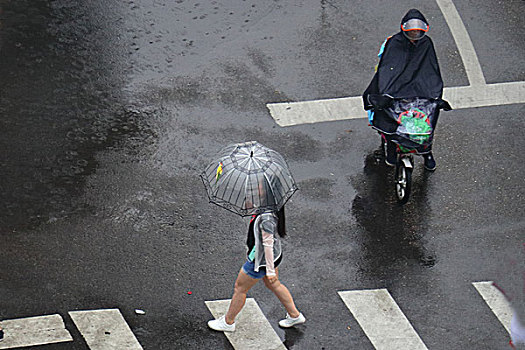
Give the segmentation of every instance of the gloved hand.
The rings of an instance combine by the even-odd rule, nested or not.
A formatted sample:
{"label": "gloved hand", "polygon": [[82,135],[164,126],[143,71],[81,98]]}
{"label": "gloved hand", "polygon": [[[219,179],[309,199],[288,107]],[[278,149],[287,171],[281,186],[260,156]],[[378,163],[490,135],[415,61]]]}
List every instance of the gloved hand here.
{"label": "gloved hand", "polygon": [[437,105],[438,109],[442,109],[446,111],[449,111],[453,109],[450,105],[448,101],[441,99],[439,99]]}
{"label": "gloved hand", "polygon": [[374,108],[381,110],[389,107],[392,105],[393,99],[391,96],[385,94],[383,95],[375,94],[371,94],[369,95],[368,96],[368,101],[373,107]]}

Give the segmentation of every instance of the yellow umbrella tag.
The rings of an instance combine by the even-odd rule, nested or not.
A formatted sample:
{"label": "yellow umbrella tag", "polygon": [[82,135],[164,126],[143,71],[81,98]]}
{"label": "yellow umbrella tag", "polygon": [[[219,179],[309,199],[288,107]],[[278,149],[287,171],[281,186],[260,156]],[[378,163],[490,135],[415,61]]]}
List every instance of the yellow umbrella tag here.
{"label": "yellow umbrella tag", "polygon": [[223,163],[221,162],[219,162],[219,164],[217,168],[216,175],[216,183],[217,183],[223,172]]}

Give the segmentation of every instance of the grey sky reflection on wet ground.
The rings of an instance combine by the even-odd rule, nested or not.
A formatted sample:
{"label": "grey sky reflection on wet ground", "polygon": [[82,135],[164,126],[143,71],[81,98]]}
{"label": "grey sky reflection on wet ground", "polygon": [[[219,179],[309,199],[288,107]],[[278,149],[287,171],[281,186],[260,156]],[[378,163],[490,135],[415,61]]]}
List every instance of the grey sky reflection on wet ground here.
{"label": "grey sky reflection on wet ground", "polygon": [[111,147],[124,137],[139,133],[145,129],[136,106],[127,105],[122,94],[125,75],[129,65],[127,53],[121,50],[124,42],[117,40],[119,25],[117,9],[111,7],[111,3],[85,3],[81,6],[69,1],[21,1],[2,2],[2,26],[1,30],[0,71],[3,86],[0,98],[1,125],[3,132],[1,143],[2,152],[0,165],[3,177],[0,193],[2,197],[2,227],[6,230],[33,226],[43,222],[56,220],[82,208],[82,203],[75,203],[75,197],[81,192],[85,176],[93,172],[97,165],[94,155],[99,150]]}

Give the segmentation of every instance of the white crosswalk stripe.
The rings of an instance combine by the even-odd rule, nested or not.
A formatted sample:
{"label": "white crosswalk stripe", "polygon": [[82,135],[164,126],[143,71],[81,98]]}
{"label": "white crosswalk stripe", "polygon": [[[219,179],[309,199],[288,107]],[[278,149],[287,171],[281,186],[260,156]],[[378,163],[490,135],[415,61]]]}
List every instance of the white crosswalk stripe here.
{"label": "white crosswalk stripe", "polygon": [[[363,105],[361,96],[355,96],[353,97],[346,97],[329,99],[295,102],[273,103],[266,104],[270,113],[278,125],[283,126],[290,126],[304,124],[353,119],[367,118],[367,114],[363,109]],[[445,88],[443,98],[449,101],[454,109],[459,109],[525,103],[525,82],[512,82],[508,83],[490,84],[473,86]]]}
{"label": "white crosswalk stripe", "polygon": [[492,281],[486,281],[484,282],[478,282],[472,283],[476,289],[496,316],[506,329],[510,335],[510,327],[512,316],[512,310],[510,304],[502,293],[494,286]]}
{"label": "white crosswalk stripe", "polygon": [[62,318],[59,314],[50,315],[8,320],[2,320],[2,326],[6,335],[4,340],[0,344],[0,349],[7,349],[34,346],[40,345],[74,341],[70,334],[66,329]]}
{"label": "white crosswalk stripe", "polygon": [[[358,290],[338,291],[339,295],[376,350],[427,350],[427,348],[409,321],[390,294],[386,289],[374,289],[372,290]],[[91,350],[109,350],[118,349],[143,350],[141,346],[118,309],[102,309],[104,310],[74,311],[68,313]],[[61,315],[52,315],[6,320],[1,321],[7,337],[0,344],[0,350],[74,341],[66,327]],[[286,348],[254,299],[248,298],[244,307],[236,319],[236,331],[225,335],[235,350],[253,349],[285,350]],[[510,334],[512,311],[510,304],[505,297],[490,281],[472,283],[489,307]],[[205,301],[206,305],[214,317],[218,318],[226,313],[230,300]]]}
{"label": "white crosswalk stripe", "polygon": [[376,289],[374,290],[363,290],[343,291],[339,292],[340,296],[374,346],[378,350],[426,350],[427,348],[390,294],[386,289]]}
{"label": "white crosswalk stripe", "polygon": [[[113,350],[117,349],[142,350],[142,348],[118,309],[107,309],[103,310],[79,311],[68,312],[91,350]],[[62,316],[55,314],[49,315],[7,320],[3,320],[1,324],[5,332],[5,338],[0,344],[0,349],[9,349],[57,343],[74,341],[65,325]]]}
{"label": "white crosswalk stripe", "polygon": [[142,350],[142,347],[135,337],[122,315],[118,309],[106,309],[102,310],[78,311],[68,312],[91,350],[106,350],[115,349],[138,350]]}
{"label": "white crosswalk stripe", "polygon": [[[236,328],[235,332],[224,332],[233,347],[237,350],[252,350],[256,349],[275,350],[285,350],[286,348],[277,334],[274,330],[258,305],[253,298],[247,298],[245,306],[236,318]],[[231,300],[217,300],[215,301],[205,301],[206,305],[214,317],[218,318],[226,313]]]}
{"label": "white crosswalk stripe", "polygon": [[[339,295],[376,350],[429,350],[387,289],[373,289],[371,290],[358,290],[338,291]],[[245,306],[236,319],[236,332],[224,332],[234,349],[238,350],[251,349],[286,349],[279,337],[270,324],[254,299],[248,298]],[[510,304],[499,290],[490,281],[472,283],[476,289],[509,333],[512,314]],[[212,315],[217,318],[225,314],[231,299],[205,302]]]}

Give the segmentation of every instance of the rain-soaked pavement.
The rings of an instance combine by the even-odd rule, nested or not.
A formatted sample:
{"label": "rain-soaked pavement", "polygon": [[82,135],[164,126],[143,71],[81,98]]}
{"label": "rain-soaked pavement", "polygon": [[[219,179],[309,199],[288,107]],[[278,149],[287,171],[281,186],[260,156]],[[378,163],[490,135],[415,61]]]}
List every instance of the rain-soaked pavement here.
{"label": "rain-soaked pavement", "polygon": [[[62,315],[75,340],[71,343],[42,346],[51,349],[88,349],[67,313],[73,310],[119,308],[144,349],[232,349],[225,336],[207,330],[206,322],[211,316],[203,301],[230,298],[233,282],[243,258],[246,221],[208,203],[198,174],[217,150],[231,142],[256,140],[284,154],[301,189],[286,206],[288,231],[281,279],[290,289],[309,322],[300,328],[283,331],[275,323],[285,313],[276,299],[261,285],[250,291],[288,349],[374,349],[336,291],[387,287],[429,349],[504,349],[509,337],[470,283],[497,279],[509,254],[523,239],[523,161],[523,104],[443,112],[436,137],[437,172],[426,173],[417,159],[412,198],[406,206],[396,204],[392,187],[392,171],[375,156],[380,140],[363,119],[279,128],[269,115],[265,103],[360,95],[371,78],[377,50],[384,37],[396,31],[404,11],[417,5],[431,22],[433,36],[446,86],[468,86],[467,76],[446,22],[435,2],[400,1],[399,8],[384,11],[382,2],[309,0],[291,2],[242,0],[192,1],[136,0],[132,1],[0,0],[0,125],[2,132],[0,140],[0,320],[57,313]],[[523,1],[498,3],[454,0],[474,42],[487,82],[525,81]],[[147,310],[145,315],[135,315],[135,308]]]}

